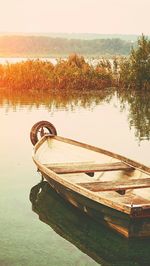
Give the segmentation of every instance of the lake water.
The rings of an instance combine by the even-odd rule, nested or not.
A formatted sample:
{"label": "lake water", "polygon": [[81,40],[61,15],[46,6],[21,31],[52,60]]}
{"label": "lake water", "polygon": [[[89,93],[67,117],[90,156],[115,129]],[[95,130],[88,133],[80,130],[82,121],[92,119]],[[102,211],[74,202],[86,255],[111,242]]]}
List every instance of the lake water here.
{"label": "lake water", "polygon": [[36,185],[40,182],[41,178],[32,160],[32,145],[29,138],[30,130],[34,123],[41,120],[47,120],[54,124],[57,130],[59,135],[71,138],[104,148],[118,153],[145,164],[150,165],[149,155],[150,151],[150,95],[128,95],[122,98],[114,93],[110,93],[105,95],[98,94],[90,95],[87,94],[78,96],[74,94],[61,96],[57,95],[52,96],[50,95],[37,94],[25,96],[0,91],[0,120],[1,124],[0,135],[0,171],[1,175],[0,184],[0,192],[1,196],[0,205],[0,266],[45,266],[70,265],[70,266],[81,265],[150,265],[150,240],[129,241],[106,228],[98,226],[95,222],[81,214],[68,205],[52,191],[48,193],[44,192],[39,202],[33,201],[30,195],[31,189],[36,191]]}
{"label": "lake water", "polygon": [[[0,57],[0,64],[5,64],[9,63],[12,64],[22,62],[29,60],[35,60],[38,58],[27,57],[6,57],[8,58],[4,57]],[[54,58],[39,58],[41,60],[48,61],[54,64],[56,64],[57,60]]]}

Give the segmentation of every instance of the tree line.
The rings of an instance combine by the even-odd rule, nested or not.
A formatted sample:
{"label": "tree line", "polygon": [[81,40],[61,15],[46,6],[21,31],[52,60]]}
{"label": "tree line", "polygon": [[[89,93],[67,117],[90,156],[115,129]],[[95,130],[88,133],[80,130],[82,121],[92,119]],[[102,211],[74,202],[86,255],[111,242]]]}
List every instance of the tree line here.
{"label": "tree line", "polygon": [[93,56],[95,57],[103,55],[107,56],[118,55],[128,55],[130,51],[132,45],[131,41],[122,40],[118,38],[110,39],[96,39],[92,40],[76,39],[58,38],[54,38],[45,36],[0,36],[0,56],[18,56],[23,57],[21,56],[49,57],[68,56],[74,53],[85,56]]}

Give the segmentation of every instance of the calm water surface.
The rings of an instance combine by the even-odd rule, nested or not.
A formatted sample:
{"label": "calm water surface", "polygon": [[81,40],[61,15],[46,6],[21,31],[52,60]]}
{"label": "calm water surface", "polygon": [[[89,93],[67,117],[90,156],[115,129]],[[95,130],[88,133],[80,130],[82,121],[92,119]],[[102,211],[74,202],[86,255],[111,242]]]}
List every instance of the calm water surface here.
{"label": "calm water surface", "polygon": [[0,136],[0,171],[1,175],[0,184],[0,191],[1,195],[0,206],[0,237],[0,265],[5,266],[21,266],[72,265],[150,265],[150,240],[128,241],[109,230],[99,226],[93,221],[81,214],[65,203],[51,190],[43,190],[39,201],[37,202],[31,193],[36,194],[36,186],[40,180],[40,175],[36,172],[36,168],[31,159],[32,151],[32,146],[29,138],[30,130],[34,123],[41,120],[47,120],[53,123],[57,129],[59,135],[71,138],[91,144],[116,152],[150,166],[149,154],[150,152],[150,117],[149,94],[145,95],[127,95],[123,97],[112,94],[103,96],[99,94],[93,96],[87,95],[77,97],[74,95],[59,97],[61,96],[40,95],[20,96],[22,95],[0,92],[0,119],[1,125]]}

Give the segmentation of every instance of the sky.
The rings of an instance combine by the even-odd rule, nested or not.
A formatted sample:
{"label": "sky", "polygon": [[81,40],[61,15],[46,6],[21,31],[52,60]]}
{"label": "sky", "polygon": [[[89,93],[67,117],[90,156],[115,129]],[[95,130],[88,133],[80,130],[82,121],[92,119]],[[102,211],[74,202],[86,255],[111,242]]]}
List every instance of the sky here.
{"label": "sky", "polygon": [[26,33],[35,32],[46,33],[50,32],[69,33],[88,33],[111,34],[139,34],[150,35],[150,0],[0,0],[0,32],[8,32],[12,33],[16,32],[20,33],[21,32]]}

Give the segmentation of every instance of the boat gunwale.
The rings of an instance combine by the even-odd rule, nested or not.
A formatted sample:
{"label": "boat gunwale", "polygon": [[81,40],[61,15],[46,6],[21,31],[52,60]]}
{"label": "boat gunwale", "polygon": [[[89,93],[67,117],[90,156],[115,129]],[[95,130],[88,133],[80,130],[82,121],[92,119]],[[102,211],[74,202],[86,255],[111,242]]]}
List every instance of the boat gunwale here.
{"label": "boat gunwale", "polygon": [[77,146],[100,153],[114,158],[119,160],[125,164],[129,166],[146,174],[150,175],[150,167],[149,167],[134,160],[128,158],[119,154],[103,149],[102,148],[91,145],[81,142],[67,138],[62,137],[60,136],[49,134],[45,134],[36,144],[34,147],[35,151],[36,152],[39,147],[40,144],[40,147],[42,143],[48,138],[53,138],[59,141]]}
{"label": "boat gunwale", "polygon": [[[90,150],[106,155],[112,157],[116,159],[118,159],[127,165],[136,169],[143,172],[144,173],[150,175],[150,167],[149,167],[134,160],[128,158],[119,154],[103,149],[102,148],[91,145],[77,141],[67,138],[66,138],[59,136],[52,136],[57,140],[71,144]],[[47,135],[46,137],[51,137],[51,135]]]}

